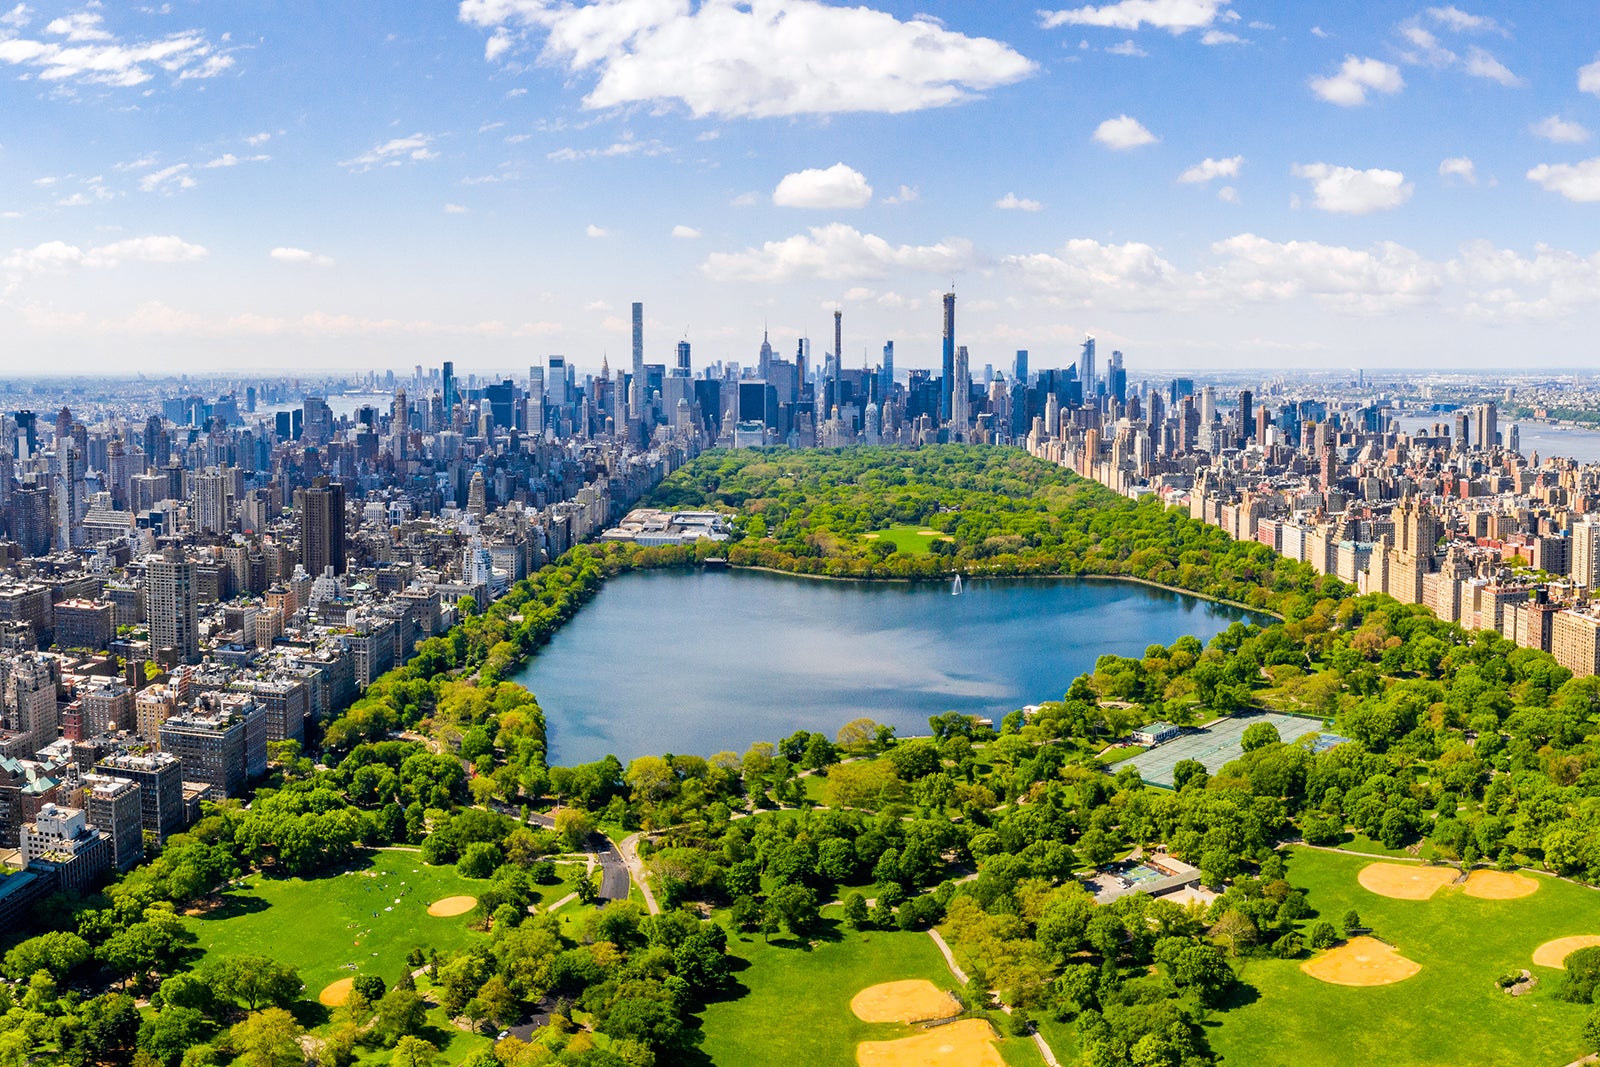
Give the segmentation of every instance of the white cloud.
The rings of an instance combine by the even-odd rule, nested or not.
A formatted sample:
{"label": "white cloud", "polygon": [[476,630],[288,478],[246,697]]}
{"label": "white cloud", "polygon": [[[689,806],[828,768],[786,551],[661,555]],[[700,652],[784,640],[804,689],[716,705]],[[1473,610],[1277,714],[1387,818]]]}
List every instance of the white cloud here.
{"label": "white cloud", "polygon": [[152,235],[127,239],[109,244],[85,249],[60,241],[47,242],[30,249],[18,249],[0,262],[0,267],[14,271],[59,270],[72,267],[108,269],[130,262],[158,265],[192,262],[205,258],[209,253],[206,248],[170,235],[162,236]]}
{"label": "white cloud", "polygon": [[739,207],[751,207],[760,203],[762,198],[759,193],[752,191],[748,191],[737,195],[730,202],[730,206]]}
{"label": "white cloud", "polygon": [[457,203],[448,202],[443,205],[443,212],[447,214],[463,214],[468,213],[469,209],[465,206]]}
{"label": "white cloud", "polygon": [[1001,264],[1020,275],[1025,284],[1058,302],[1142,310],[1186,302],[1197,288],[1196,280],[1184,276],[1149,244],[1131,242],[1119,245],[1104,244],[1092,239],[1073,239],[1054,252],[1007,256]]}
{"label": "white cloud", "polygon": [[1467,58],[1464,64],[1464,70],[1470,75],[1494,81],[1505,86],[1520,85],[1523,81],[1486,50],[1474,46],[1469,49]]}
{"label": "white cloud", "polygon": [[1017,210],[1027,212],[1037,212],[1043,210],[1043,204],[1037,200],[1020,198],[1014,192],[1009,192],[994,203],[994,207],[1006,210]]}
{"label": "white cloud", "polygon": [[[103,17],[94,11],[83,11],[54,19],[45,27],[44,36],[62,40],[33,39],[14,35],[0,36],[0,63],[29,68],[32,76],[48,83],[80,83],[121,87],[141,85],[162,72],[178,79],[210,78],[233,66],[232,56],[220,50],[197,31],[187,31],[149,40],[121,41],[103,27]],[[20,4],[4,16],[4,25],[18,30],[28,23],[28,9]]]}
{"label": "white cloud", "polygon": [[150,173],[142,177],[139,182],[139,188],[145,192],[167,191],[193,188],[196,184],[195,178],[186,173],[189,169],[189,164],[179,163]]}
{"label": "white cloud", "polygon": [[1122,0],[1116,3],[1041,13],[1043,27],[1048,29],[1066,25],[1085,25],[1128,30],[1138,30],[1146,26],[1178,34],[1211,26],[1217,19],[1224,5],[1223,0]]}
{"label": "white cloud", "polygon": [[1583,67],[1578,70],[1578,87],[1580,91],[1600,95],[1600,56],[1595,61]]}
{"label": "white cloud", "polygon": [[1217,265],[1203,273],[1204,288],[1225,298],[1252,301],[1286,301],[1306,297],[1355,313],[1380,313],[1427,302],[1439,294],[1446,278],[1443,267],[1398,244],[1385,242],[1368,251],[1310,241],[1275,242],[1247,233],[1213,243],[1210,251],[1220,259]]}
{"label": "white cloud", "polygon": [[768,241],[760,248],[750,248],[738,253],[713,253],[700,268],[707,277],[716,281],[785,282],[800,278],[855,282],[885,277],[891,270],[910,270],[946,276],[973,261],[972,243],[963,239],[951,239],[929,246],[894,245],[878,235],[863,233],[843,223],[834,223],[779,241]]}
{"label": "white cloud", "polygon": [[1231,44],[1240,44],[1247,43],[1244,38],[1226,31],[1215,29],[1205,31],[1201,38],[1201,44],[1208,46],[1217,46]]}
{"label": "white cloud", "polygon": [[609,236],[609,232],[605,229],[593,224],[589,224],[586,229],[586,234],[589,238],[596,239],[602,239]]}
{"label": "white cloud", "polygon": [[339,166],[359,172],[382,166],[400,166],[407,162],[422,162],[437,159],[439,154],[431,148],[435,138],[431,135],[416,133],[406,137],[391,139],[356,157],[340,162]]}
{"label": "white cloud", "polygon": [[999,41],[962,35],[923,17],[904,21],[865,6],[843,7],[814,0],[765,0],[751,5],[719,0],[692,6],[685,0],[610,0],[602,3],[553,5],[541,0],[460,0],[460,21],[492,32],[485,53],[501,61],[543,39],[539,59],[574,74],[595,72],[597,82],[582,102],[586,108],[601,109],[636,103],[679,103],[696,116],[763,117],[854,112],[900,113],[953,104],[1033,74],[1037,65]]}
{"label": "white cloud", "polygon": [[671,233],[674,238],[688,240],[699,239],[702,235],[701,230],[685,225],[680,224],[674,226]]}
{"label": "white cloud", "polygon": [[1325,77],[1312,77],[1309,83],[1314,93],[1323,100],[1342,106],[1354,106],[1366,103],[1369,91],[1391,94],[1399,92],[1405,84],[1397,66],[1375,59],[1347,55],[1338,73]]}
{"label": "white cloud", "polygon": [[1477,180],[1474,162],[1468,157],[1463,156],[1447,158],[1440,163],[1438,171],[1441,177],[1456,178],[1469,185],[1477,185]]}
{"label": "white cloud", "polygon": [[902,184],[898,188],[897,192],[882,199],[882,203],[889,205],[902,204],[917,201],[920,197],[920,192],[917,188]]}
{"label": "white cloud", "polygon": [[245,138],[245,143],[252,147],[257,147],[269,141],[273,135],[269,132],[264,131]]}
{"label": "white cloud", "polygon": [[1455,32],[1504,32],[1499,24],[1492,17],[1467,14],[1453,5],[1439,7],[1429,7],[1425,13],[1436,22]]}
{"label": "white cloud", "polygon": [[1330,34],[1319,26],[1313,26],[1309,31],[1312,35],[1321,39],[1326,39],[1330,37]]}
{"label": "white cloud", "polygon": [[1415,186],[1405,182],[1403,173],[1384,169],[1359,170],[1344,166],[1336,166],[1320,162],[1312,164],[1296,164],[1291,168],[1293,175],[1311,181],[1316,207],[1334,213],[1361,214],[1396,208],[1405,203],[1411,195]]}
{"label": "white cloud", "polygon": [[861,173],[840,162],[825,169],[808,169],[786,175],[779,182],[772,195],[772,202],[778,206],[813,209],[839,209],[864,207],[871,201],[873,189]]}
{"label": "white cloud", "polygon": [[1137,120],[1124,114],[1114,118],[1103,121],[1096,129],[1093,135],[1094,140],[1113,150],[1126,150],[1157,142],[1157,138]]}
{"label": "white cloud", "polygon": [[330,267],[334,265],[334,261],[331,257],[295,247],[275,247],[269,253],[270,258],[278,262],[296,265],[305,265],[321,267]]}
{"label": "white cloud", "polygon": [[1234,186],[1228,185],[1224,185],[1218,189],[1217,194],[1218,200],[1232,204],[1236,204],[1240,202],[1240,197],[1238,191]]}
{"label": "white cloud", "polygon": [[1600,201],[1600,156],[1572,164],[1539,164],[1527,172],[1527,178],[1548,191],[1555,192],[1572,201],[1586,203]]}
{"label": "white cloud", "polygon": [[114,164],[113,169],[120,172],[125,172],[143,169],[153,166],[160,160],[156,154],[149,154],[130,161]]}
{"label": "white cloud", "polygon": [[1204,183],[1219,177],[1238,178],[1244,159],[1243,155],[1220,159],[1207,158],[1183,171],[1177,179],[1180,183]]}
{"label": "white cloud", "polygon": [[236,166],[242,163],[263,162],[269,161],[271,157],[265,154],[259,154],[242,157],[236,156],[232,153],[226,153],[209,161],[202,165],[204,169],[227,168]]}
{"label": "white cloud", "polygon": [[16,29],[26,26],[31,20],[31,10],[23,3],[18,3],[3,15],[0,15],[0,25]]}
{"label": "white cloud", "polygon": [[1565,120],[1558,115],[1552,115],[1530,126],[1530,131],[1536,136],[1554,143],[1580,143],[1590,138],[1590,131],[1579,123]]}
{"label": "white cloud", "polygon": [[610,145],[580,149],[566,147],[547,153],[547,158],[553,161],[570,162],[586,159],[627,157],[637,155],[652,157],[667,154],[672,150],[657,140],[638,140],[631,131],[624,131],[618,140]]}
{"label": "white cloud", "polygon": [[1149,53],[1137,46],[1131,38],[1120,43],[1106,47],[1104,51],[1108,54],[1139,58],[1148,57]]}

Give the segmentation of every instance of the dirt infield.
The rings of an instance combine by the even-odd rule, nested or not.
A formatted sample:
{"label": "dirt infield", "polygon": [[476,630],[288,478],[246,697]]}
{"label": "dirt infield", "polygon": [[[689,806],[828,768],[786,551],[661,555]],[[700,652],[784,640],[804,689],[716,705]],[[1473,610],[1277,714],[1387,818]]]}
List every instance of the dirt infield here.
{"label": "dirt infield", "polygon": [[435,902],[428,907],[428,915],[438,917],[452,917],[464,914],[472,910],[477,905],[477,898],[470,896],[451,896]]}
{"label": "dirt infield", "polygon": [[1446,867],[1416,866],[1379,862],[1370,864],[1359,872],[1358,881],[1365,888],[1380,895],[1396,899],[1415,900],[1428,900],[1439,889],[1453,882],[1458,873],[1453,869]]}
{"label": "dirt infield", "polygon": [[947,1025],[935,1027],[917,1035],[899,1040],[863,1042],[857,1046],[857,1063],[862,1067],[1007,1067],[994,1042],[995,1034],[987,1021],[980,1019],[965,1019]]}
{"label": "dirt infield", "polygon": [[1522,873],[1487,870],[1473,870],[1462,887],[1465,895],[1483,899],[1499,900],[1514,899],[1531,895],[1539,889],[1539,881]]}
{"label": "dirt infield", "polygon": [[1371,937],[1357,937],[1300,965],[1303,972],[1326,983],[1350,986],[1374,986],[1394,984],[1412,977],[1421,970],[1420,965],[1400,955],[1392,946]]}
{"label": "dirt infield", "polygon": [[1600,946],[1600,935],[1578,935],[1556,939],[1540,945],[1533,953],[1533,962],[1539,966],[1564,970],[1564,959],[1571,953],[1583,948]]}
{"label": "dirt infield", "polygon": [[343,1005],[352,993],[353,979],[347,977],[336,981],[325,987],[319,995],[318,1000],[323,1006],[336,1007]]}
{"label": "dirt infield", "polygon": [[851,1001],[851,1009],[857,1017],[866,1022],[893,1022],[912,1023],[952,1017],[960,1013],[961,1007],[951,996],[926,979],[914,979],[878,984],[862,989]]}

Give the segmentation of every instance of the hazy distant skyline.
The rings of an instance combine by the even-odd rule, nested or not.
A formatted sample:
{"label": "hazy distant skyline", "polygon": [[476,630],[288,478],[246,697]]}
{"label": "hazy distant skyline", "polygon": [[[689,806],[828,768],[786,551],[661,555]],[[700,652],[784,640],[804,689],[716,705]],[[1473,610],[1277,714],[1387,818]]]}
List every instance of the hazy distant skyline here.
{"label": "hazy distant skyline", "polygon": [[1086,331],[1139,367],[1587,367],[1600,294],[1600,34],[1588,4],[1310,4],[1143,0],[1040,11],[1021,5],[626,0],[224,5],[177,0],[159,5],[0,3],[0,357],[10,372],[198,372],[252,364],[289,373],[455,360],[462,372],[521,366],[558,352],[586,367],[628,352],[627,302],[645,301],[647,360],[663,363],[686,334],[696,359],[753,362],[764,325],[783,356],[807,333],[817,355],[831,345],[831,310],[843,306],[847,366],[894,339],[900,368],[938,364],[939,293],[956,284],[959,334],[976,369],[1029,347],[1037,366],[1065,363]]}

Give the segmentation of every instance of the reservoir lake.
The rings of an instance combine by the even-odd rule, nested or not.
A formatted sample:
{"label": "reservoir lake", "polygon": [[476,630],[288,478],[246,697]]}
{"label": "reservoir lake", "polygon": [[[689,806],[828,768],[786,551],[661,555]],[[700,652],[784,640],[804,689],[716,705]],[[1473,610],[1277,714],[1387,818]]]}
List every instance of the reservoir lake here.
{"label": "reservoir lake", "polygon": [[1104,653],[1141,657],[1147,646],[1191,634],[1204,642],[1236,621],[1265,621],[1241,609],[1132,582],[1059,578],[966,580],[961,595],[952,596],[950,583],[824,581],[758,571],[638,571],[615,577],[513,677],[535,694],[548,720],[551,765],[572,765],[614,754],[625,762],[646,754],[712,754],[781,738],[802,728],[832,736],[847,722],[859,716],[894,725],[902,736],[928,733],[928,717],[952,710],[994,718],[1026,705],[1056,699]]}

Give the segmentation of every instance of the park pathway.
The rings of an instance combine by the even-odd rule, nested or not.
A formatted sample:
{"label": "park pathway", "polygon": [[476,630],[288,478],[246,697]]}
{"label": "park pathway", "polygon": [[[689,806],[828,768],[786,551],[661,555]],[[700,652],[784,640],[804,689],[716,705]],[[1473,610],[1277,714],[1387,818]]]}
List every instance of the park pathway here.
{"label": "park pathway", "polygon": [[[958,982],[964,986],[969,980],[968,976],[956,961],[950,947],[938,930],[930,927],[928,933],[943,956],[949,969]],[[1031,1036],[1041,1056],[1049,1067],[1061,1067],[1053,1051],[1039,1031],[1035,1029]],[[1012,1008],[1001,1001],[1000,1009],[1010,1016]]]}
{"label": "park pathway", "polygon": [[629,836],[616,845],[616,850],[633,881],[638,885],[645,900],[649,914],[659,914],[661,909],[648,883],[644,865],[637,852],[637,843],[642,834],[636,833]]}

